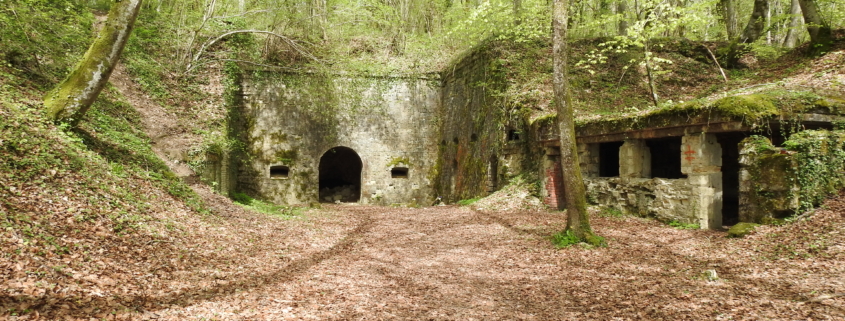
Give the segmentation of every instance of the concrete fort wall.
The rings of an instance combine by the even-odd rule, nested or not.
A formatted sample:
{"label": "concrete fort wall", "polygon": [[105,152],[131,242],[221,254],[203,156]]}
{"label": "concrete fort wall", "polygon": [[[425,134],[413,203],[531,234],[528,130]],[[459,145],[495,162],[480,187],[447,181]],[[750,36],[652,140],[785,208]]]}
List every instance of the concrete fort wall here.
{"label": "concrete fort wall", "polygon": [[[432,173],[437,157],[437,110],[440,102],[439,81],[425,78],[373,78],[267,72],[253,72],[243,74],[241,81],[241,101],[236,108],[237,137],[243,144],[243,152],[238,158],[237,191],[278,204],[305,204],[317,201],[355,201],[380,204],[410,203],[428,201],[433,193]],[[349,195],[339,196],[341,187],[325,196],[328,182],[340,180],[353,186],[354,193],[361,196],[357,199],[349,199]],[[324,156],[338,158],[320,168]],[[324,177],[327,171],[339,171],[335,177]],[[342,171],[361,173],[358,177]]]}

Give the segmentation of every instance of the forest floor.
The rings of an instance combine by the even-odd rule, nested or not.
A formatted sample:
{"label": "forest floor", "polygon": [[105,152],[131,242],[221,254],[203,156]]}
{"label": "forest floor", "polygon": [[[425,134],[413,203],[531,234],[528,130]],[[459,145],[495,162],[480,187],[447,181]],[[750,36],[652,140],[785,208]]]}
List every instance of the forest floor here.
{"label": "forest floor", "polygon": [[[548,237],[563,228],[564,213],[543,211],[487,212],[468,207],[446,206],[418,208],[375,207],[351,204],[329,205],[288,217],[270,217],[233,207],[227,199],[206,193],[219,213],[225,213],[225,223],[213,229],[194,227],[195,248],[218,248],[214,256],[185,261],[169,281],[160,277],[155,288],[146,291],[144,305],[121,316],[136,319],[207,319],[226,320],[341,319],[555,320],[559,319],[750,320],[845,319],[845,297],[825,299],[825,295],[845,292],[845,200],[841,197],[829,201],[822,210],[786,226],[765,226],[746,239],[728,239],[723,231],[679,230],[646,218],[603,216],[593,211],[594,230],[608,239],[609,248],[554,248]],[[717,279],[708,279],[705,270],[716,270]],[[228,247],[221,240],[239,240]]]}
{"label": "forest floor", "polygon": [[[326,204],[320,209],[300,209],[288,215],[268,215],[245,209],[201,185],[193,185],[216,214],[205,218],[186,213],[177,218],[179,225],[172,234],[128,249],[119,238],[103,237],[100,255],[63,257],[66,267],[58,273],[31,273],[3,281],[19,290],[15,308],[7,300],[2,320],[88,320],[99,319],[150,320],[322,320],[358,319],[375,320],[591,320],[595,319],[700,320],[842,320],[845,316],[845,297],[835,297],[845,291],[845,194],[828,201],[822,208],[783,226],[763,226],[745,239],[728,239],[723,231],[677,229],[650,219],[606,214],[594,208],[591,215],[595,232],[608,238],[608,248],[573,247],[556,250],[548,237],[564,228],[564,212],[528,210],[487,211],[471,206],[439,206],[423,208],[380,207],[351,204]],[[49,257],[18,262],[20,273],[53,260]],[[714,270],[718,278],[709,278],[706,271]],[[8,312],[26,311],[18,317]]]}

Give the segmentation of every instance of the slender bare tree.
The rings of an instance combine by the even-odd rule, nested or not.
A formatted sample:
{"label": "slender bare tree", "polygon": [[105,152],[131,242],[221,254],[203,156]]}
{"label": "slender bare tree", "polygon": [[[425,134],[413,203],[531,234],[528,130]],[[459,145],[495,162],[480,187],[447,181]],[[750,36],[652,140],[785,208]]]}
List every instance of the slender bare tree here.
{"label": "slender bare tree", "polygon": [[554,99],[558,115],[560,135],[561,164],[563,180],[563,185],[567,214],[567,230],[583,241],[595,245],[604,245],[604,239],[595,235],[591,228],[586,207],[586,192],[580,169],[575,138],[574,117],[572,102],[568,86],[567,47],[568,0],[554,0],[552,13],[553,35],[553,77]]}

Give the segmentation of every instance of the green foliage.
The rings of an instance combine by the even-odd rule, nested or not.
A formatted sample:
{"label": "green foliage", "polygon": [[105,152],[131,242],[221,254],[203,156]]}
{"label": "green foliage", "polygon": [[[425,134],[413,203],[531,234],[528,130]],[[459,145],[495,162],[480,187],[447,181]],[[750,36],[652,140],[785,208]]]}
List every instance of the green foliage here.
{"label": "green foliage", "polygon": [[673,220],[668,223],[668,225],[677,229],[682,229],[680,230],[689,229],[700,229],[700,225],[695,223],[689,223],[689,224],[676,221]]}
{"label": "green foliage", "polygon": [[467,206],[472,204],[481,199],[479,198],[470,198],[472,199],[468,199],[460,200],[456,203],[461,206]]}
{"label": "green foliage", "polygon": [[729,229],[727,236],[733,238],[740,238],[754,231],[754,230],[759,224],[743,222],[740,222]]}
{"label": "green foliage", "polygon": [[605,207],[603,207],[599,215],[601,216],[608,217],[620,218],[620,217],[624,216],[624,213],[619,209],[615,207],[609,206]]}
{"label": "green foliage", "polygon": [[557,233],[552,236],[552,242],[556,248],[566,248],[571,246],[577,244],[581,243],[581,240],[570,230],[565,231]]}
{"label": "green foliage", "polygon": [[845,173],[841,172],[845,165],[845,132],[839,131],[823,131],[809,130],[794,134],[784,144],[784,149],[796,152],[793,156],[797,165],[794,169],[800,189],[798,195],[800,203],[795,213],[800,213],[820,204],[826,197],[835,193],[845,186]]}
{"label": "green foliage", "polygon": [[0,58],[0,63],[13,69],[15,73],[36,81],[42,86],[50,86],[54,82],[64,77],[65,73],[76,63],[90,44],[93,16],[80,1],[64,0],[4,0],[0,6]]}
{"label": "green foliage", "polygon": [[303,215],[301,214],[308,208],[302,208],[278,205],[254,199],[246,194],[237,192],[239,193],[232,193],[231,196],[232,200],[237,204],[245,208],[261,213],[273,216],[277,216],[283,218],[290,218]]}

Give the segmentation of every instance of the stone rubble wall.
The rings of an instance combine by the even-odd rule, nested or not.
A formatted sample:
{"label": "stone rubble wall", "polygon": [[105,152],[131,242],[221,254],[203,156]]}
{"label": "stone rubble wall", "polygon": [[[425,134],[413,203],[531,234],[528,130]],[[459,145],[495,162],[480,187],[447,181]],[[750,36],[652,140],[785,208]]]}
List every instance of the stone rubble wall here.
{"label": "stone rubble wall", "polygon": [[836,193],[845,186],[845,131],[808,130],[793,135],[780,147],[776,147],[766,138],[757,136],[747,138],[740,143],[740,222],[770,223],[821,204],[826,197]]}
{"label": "stone rubble wall", "polygon": [[669,179],[655,178],[651,179],[639,178],[634,179],[617,177],[609,178],[594,177],[585,179],[588,200],[593,204],[616,208],[626,214],[647,217],[652,217],[665,222],[675,221],[686,224],[699,224],[698,218],[692,215],[697,206],[694,195],[694,186],[688,183],[686,179]]}

